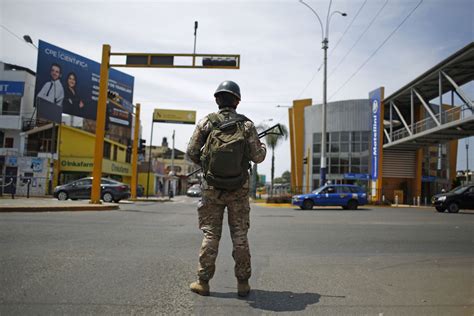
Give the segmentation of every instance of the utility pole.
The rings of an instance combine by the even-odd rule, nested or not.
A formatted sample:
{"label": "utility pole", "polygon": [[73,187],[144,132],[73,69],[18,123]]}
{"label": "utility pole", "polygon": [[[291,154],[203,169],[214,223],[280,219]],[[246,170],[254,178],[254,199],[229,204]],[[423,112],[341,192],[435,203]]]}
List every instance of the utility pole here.
{"label": "utility pole", "polygon": [[176,187],[175,180],[175,170],[174,165],[175,147],[175,130],[173,130],[172,139],[172,143],[171,162],[171,170],[169,174],[170,174],[171,180],[171,192],[170,196],[173,197],[175,193],[175,185]]}

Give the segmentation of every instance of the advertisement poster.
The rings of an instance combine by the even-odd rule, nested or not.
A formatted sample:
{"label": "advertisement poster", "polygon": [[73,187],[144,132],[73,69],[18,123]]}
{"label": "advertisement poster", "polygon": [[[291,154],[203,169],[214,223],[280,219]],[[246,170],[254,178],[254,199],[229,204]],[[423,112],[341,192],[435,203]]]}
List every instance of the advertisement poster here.
{"label": "advertisement poster", "polygon": [[369,93],[369,98],[371,106],[371,139],[370,143],[371,155],[371,162],[370,167],[372,180],[377,180],[379,176],[379,172],[378,165],[379,167],[380,147],[380,127],[383,122],[381,122],[382,118],[380,117],[381,107],[381,90],[377,89]]}
{"label": "advertisement poster", "polygon": [[[61,122],[61,114],[63,113],[94,120],[96,119],[100,76],[100,64],[94,61],[66,50],[43,41],[39,41],[38,58],[35,95],[38,117],[59,123]],[[107,122],[131,128],[134,77],[110,68],[109,75],[108,89],[120,96],[122,109],[108,101],[107,110]]]}

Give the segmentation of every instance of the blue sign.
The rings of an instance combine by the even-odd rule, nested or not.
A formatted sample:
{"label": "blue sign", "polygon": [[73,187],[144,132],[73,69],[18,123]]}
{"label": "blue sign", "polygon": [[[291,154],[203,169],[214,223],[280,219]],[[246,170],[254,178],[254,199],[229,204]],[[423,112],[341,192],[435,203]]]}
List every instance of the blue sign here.
{"label": "blue sign", "polygon": [[371,140],[370,144],[371,152],[371,162],[370,166],[371,176],[372,180],[377,180],[379,176],[379,171],[380,145],[380,124],[383,124],[381,116],[381,87],[369,93],[369,98],[371,106]]}
{"label": "blue sign", "polygon": [[369,174],[351,173],[346,173],[343,175],[344,179],[353,180],[368,180],[370,179]]}
{"label": "blue sign", "polygon": [[10,95],[23,96],[24,92],[24,82],[8,81],[6,81],[0,80],[0,95]]}
{"label": "blue sign", "polygon": [[[100,77],[100,64],[94,61],[43,41],[39,41],[37,72],[35,93],[38,116],[56,122],[61,122],[61,113],[68,114],[94,120],[96,119]],[[131,116],[133,97],[134,77],[110,68],[109,75],[108,90],[119,95],[126,105],[121,108],[116,106],[109,102],[107,106],[107,118],[108,122],[131,127]]]}
{"label": "blue sign", "polygon": [[422,176],[422,182],[435,182],[437,178],[434,176]]}

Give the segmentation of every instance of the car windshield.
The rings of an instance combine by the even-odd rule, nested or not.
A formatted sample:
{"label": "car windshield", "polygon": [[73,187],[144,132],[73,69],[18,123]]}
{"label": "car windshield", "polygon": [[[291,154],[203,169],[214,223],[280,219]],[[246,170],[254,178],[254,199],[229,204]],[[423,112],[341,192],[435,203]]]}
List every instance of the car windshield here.
{"label": "car windshield", "polygon": [[320,187],[313,191],[312,192],[313,194],[317,194],[321,192],[322,190],[326,188],[326,186],[322,186],[324,187]]}
{"label": "car windshield", "polygon": [[470,187],[466,187],[460,186],[458,187],[457,187],[450,191],[452,193],[457,194],[461,194],[465,192],[463,191],[465,191]]}

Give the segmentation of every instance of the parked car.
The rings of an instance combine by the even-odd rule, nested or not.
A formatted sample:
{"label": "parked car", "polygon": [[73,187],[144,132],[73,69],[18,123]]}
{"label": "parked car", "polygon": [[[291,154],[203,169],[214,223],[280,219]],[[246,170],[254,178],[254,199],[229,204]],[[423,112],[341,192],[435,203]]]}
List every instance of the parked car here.
{"label": "parked car", "polygon": [[202,193],[201,190],[201,188],[199,184],[194,184],[187,190],[186,195],[192,197],[200,197]]}
{"label": "parked car", "polygon": [[[65,200],[70,199],[74,200],[79,199],[90,199],[92,186],[92,177],[85,177],[67,184],[58,186],[54,189],[53,196],[61,200]],[[122,199],[126,199],[130,197],[130,189],[128,185],[112,179],[102,178],[101,181],[101,197],[104,202],[111,202],[113,201],[117,203]]]}
{"label": "parked car", "polygon": [[292,204],[305,210],[309,210],[313,208],[313,206],[340,206],[344,209],[356,210],[360,206],[367,204],[367,196],[365,190],[361,187],[354,185],[339,185],[326,185],[319,188],[308,194],[296,195],[292,197]]}
{"label": "parked car", "polygon": [[456,188],[448,192],[435,195],[432,199],[432,203],[438,212],[443,212],[446,210],[451,213],[458,213],[460,209],[474,209],[474,185],[466,185],[464,186],[456,187]]}

